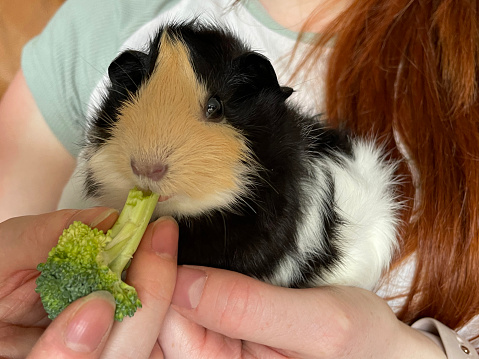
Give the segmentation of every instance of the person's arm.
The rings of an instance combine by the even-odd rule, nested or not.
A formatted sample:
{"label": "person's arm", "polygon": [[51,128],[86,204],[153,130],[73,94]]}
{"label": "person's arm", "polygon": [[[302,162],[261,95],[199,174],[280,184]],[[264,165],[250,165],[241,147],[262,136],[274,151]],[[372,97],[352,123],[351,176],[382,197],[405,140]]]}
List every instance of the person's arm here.
{"label": "person's arm", "polygon": [[75,160],[57,139],[45,122],[34,100],[21,71],[15,77],[0,103],[0,222],[12,217],[28,214],[36,214],[55,210],[63,189],[75,167]]}

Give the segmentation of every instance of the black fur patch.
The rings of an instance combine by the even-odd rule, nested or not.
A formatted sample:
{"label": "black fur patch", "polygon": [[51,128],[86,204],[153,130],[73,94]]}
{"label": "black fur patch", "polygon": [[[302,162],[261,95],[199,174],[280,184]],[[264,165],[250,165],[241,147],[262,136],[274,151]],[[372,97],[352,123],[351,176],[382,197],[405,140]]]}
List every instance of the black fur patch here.
{"label": "black fur patch", "polygon": [[85,179],[84,184],[85,192],[85,196],[88,197],[97,197],[101,196],[101,188],[100,184],[95,181],[93,175],[93,174],[90,169],[87,169],[85,175],[84,173]]}

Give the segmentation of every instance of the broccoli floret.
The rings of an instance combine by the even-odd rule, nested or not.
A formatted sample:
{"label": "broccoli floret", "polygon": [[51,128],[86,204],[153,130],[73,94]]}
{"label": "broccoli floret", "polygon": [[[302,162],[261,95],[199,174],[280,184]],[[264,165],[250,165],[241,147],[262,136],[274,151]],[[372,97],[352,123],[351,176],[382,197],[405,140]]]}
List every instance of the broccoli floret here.
{"label": "broccoli floret", "polygon": [[37,286],[36,290],[50,319],[53,319],[72,302],[95,291],[102,290],[107,290],[114,296],[116,304],[115,319],[121,322],[125,316],[132,316],[141,305],[136,290],[122,281],[121,276],[137,248],[149,222],[159,197],[156,193],[145,193],[135,188],[130,191],[124,207],[118,219],[112,228],[105,233],[97,228],[93,229],[79,221],[73,223],[69,228],[65,229],[59,239],[58,243],[49,253],[46,263],[39,264],[37,268],[41,273],[36,282]]}

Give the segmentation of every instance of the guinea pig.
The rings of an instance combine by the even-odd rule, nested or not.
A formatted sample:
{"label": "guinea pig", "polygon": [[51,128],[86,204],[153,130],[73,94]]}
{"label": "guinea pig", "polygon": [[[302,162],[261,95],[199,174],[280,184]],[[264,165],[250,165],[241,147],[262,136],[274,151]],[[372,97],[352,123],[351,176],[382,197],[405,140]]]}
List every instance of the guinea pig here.
{"label": "guinea pig", "polygon": [[86,197],[96,198],[100,204],[121,208],[128,192],[134,186],[161,194],[154,216],[171,215],[178,221],[180,232],[178,260],[180,264],[202,265],[233,270],[276,285],[299,288],[333,284],[358,286],[372,290],[389,264],[396,246],[399,204],[395,194],[395,164],[387,161],[381,147],[371,140],[358,138],[342,130],[327,127],[316,118],[305,114],[287,100],[294,90],[280,85],[272,65],[266,57],[252,50],[230,30],[220,26],[196,21],[171,23],[160,28],[145,51],[128,50],[120,54],[108,68],[109,81],[104,98],[90,120],[82,153]]}

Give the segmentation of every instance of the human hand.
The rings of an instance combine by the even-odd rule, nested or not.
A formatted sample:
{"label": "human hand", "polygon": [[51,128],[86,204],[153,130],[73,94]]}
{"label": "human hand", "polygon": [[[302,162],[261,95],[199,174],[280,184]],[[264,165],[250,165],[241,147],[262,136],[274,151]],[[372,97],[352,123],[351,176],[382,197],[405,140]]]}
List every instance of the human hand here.
{"label": "human hand", "polygon": [[161,347],[166,357],[186,359],[193,358],[283,358],[409,358],[445,358],[444,354],[430,339],[399,321],[385,302],[370,291],[349,287],[329,287],[309,289],[291,289],[272,286],[236,273],[216,269],[195,267],[179,267],[176,286],[172,301],[173,305],[167,315],[160,336]]}
{"label": "human hand", "polygon": [[132,318],[125,318],[122,323],[113,322],[114,303],[110,293],[96,293],[76,301],[67,308],[52,322],[47,317],[35,288],[35,281],[39,273],[36,269],[37,264],[45,261],[49,250],[55,245],[62,230],[74,221],[79,220],[105,230],[111,227],[117,217],[117,213],[101,208],[79,211],[59,211],[44,215],[14,218],[0,224],[0,318],[0,357],[17,358],[25,358],[30,352],[29,358],[98,358],[112,358],[125,357],[144,358],[161,356],[157,340],[164,316],[170,304],[176,277],[176,259],[178,232],[177,224],[170,220],[159,220],[148,227],[128,271],[128,282],[136,288],[143,305]]}

